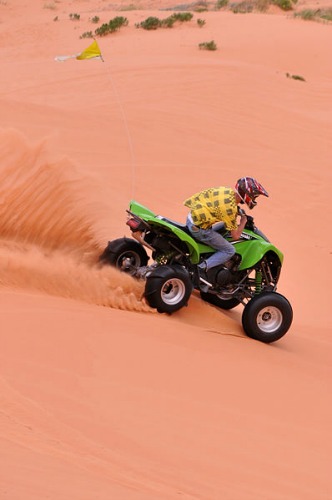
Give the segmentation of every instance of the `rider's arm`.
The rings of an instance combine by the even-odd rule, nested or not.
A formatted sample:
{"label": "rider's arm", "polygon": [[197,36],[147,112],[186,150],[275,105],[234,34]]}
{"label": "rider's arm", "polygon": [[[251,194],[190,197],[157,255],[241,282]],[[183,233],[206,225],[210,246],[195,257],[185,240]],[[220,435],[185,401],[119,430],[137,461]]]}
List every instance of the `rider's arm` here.
{"label": "rider's arm", "polygon": [[238,240],[240,237],[245,226],[247,221],[247,217],[245,215],[241,215],[240,222],[237,228],[237,229],[230,231],[232,239],[234,240]]}

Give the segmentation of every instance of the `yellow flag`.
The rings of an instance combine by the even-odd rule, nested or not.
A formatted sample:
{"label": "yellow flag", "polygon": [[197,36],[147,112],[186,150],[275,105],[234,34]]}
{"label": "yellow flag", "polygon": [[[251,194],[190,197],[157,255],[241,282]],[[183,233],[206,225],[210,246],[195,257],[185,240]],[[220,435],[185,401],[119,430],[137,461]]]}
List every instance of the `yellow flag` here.
{"label": "yellow flag", "polygon": [[87,59],[98,58],[102,59],[102,57],[100,49],[96,40],[94,40],[94,42],[87,48],[77,56],[76,55],[76,59],[81,60]]}

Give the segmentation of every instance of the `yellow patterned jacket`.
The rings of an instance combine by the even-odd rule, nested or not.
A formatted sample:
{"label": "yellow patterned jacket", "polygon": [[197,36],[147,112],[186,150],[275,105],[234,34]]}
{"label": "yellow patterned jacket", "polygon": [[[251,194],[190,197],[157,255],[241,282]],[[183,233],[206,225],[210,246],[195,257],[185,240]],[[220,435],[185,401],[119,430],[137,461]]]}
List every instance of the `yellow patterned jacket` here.
{"label": "yellow patterned jacket", "polygon": [[203,229],[207,229],[217,222],[223,221],[227,230],[235,230],[238,226],[236,219],[237,215],[237,205],[234,190],[228,187],[218,187],[216,188],[210,188],[195,194],[185,201],[184,205],[190,209],[193,223]]}

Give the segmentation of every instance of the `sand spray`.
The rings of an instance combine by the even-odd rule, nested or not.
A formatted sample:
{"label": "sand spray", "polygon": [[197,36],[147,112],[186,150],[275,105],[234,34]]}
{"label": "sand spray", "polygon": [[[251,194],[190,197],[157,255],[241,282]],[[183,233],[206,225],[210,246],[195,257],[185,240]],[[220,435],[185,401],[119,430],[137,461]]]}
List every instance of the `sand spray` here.
{"label": "sand spray", "polygon": [[140,311],[151,311],[142,297],[145,285],[111,267],[98,265],[98,255],[102,252],[98,237],[98,207],[92,198],[90,203],[91,186],[88,179],[82,177],[68,159],[52,160],[45,142],[35,145],[28,144],[24,137],[16,130],[0,130],[0,287],[28,289],[120,309]]}

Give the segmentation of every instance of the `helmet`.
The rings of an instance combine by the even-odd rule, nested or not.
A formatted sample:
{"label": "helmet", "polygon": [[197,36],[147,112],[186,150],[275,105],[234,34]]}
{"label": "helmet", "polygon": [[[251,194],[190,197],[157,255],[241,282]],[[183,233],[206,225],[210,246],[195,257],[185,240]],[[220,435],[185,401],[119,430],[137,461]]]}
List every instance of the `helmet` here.
{"label": "helmet", "polygon": [[249,208],[250,209],[254,208],[257,204],[256,199],[259,195],[263,195],[267,197],[269,196],[267,192],[260,183],[255,180],[254,178],[250,177],[241,177],[237,182],[235,188],[236,191],[242,200],[241,203],[246,203]]}

